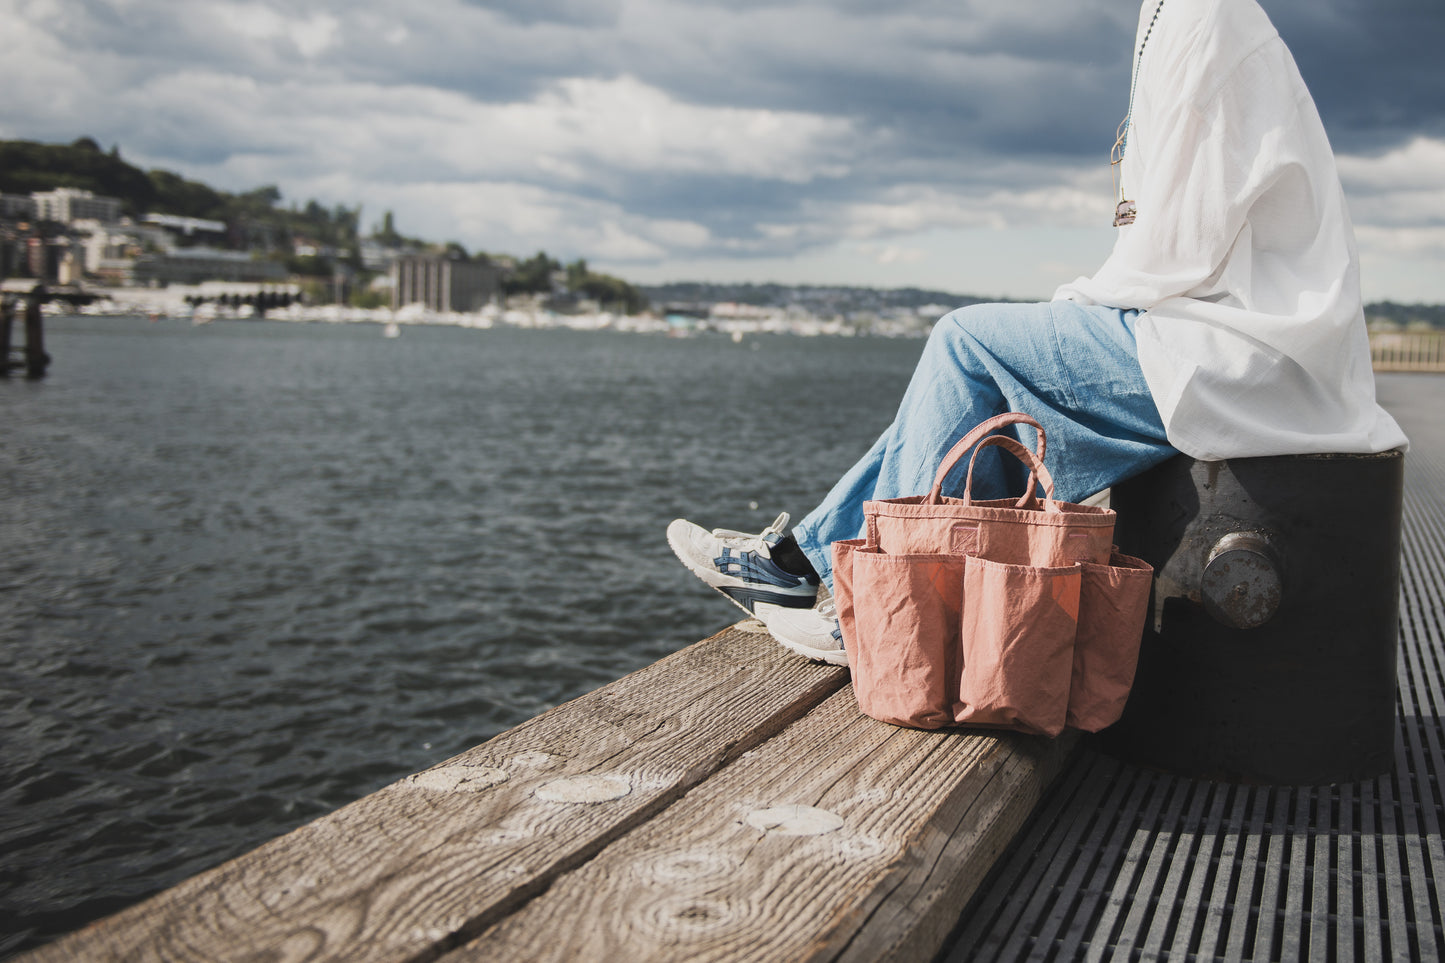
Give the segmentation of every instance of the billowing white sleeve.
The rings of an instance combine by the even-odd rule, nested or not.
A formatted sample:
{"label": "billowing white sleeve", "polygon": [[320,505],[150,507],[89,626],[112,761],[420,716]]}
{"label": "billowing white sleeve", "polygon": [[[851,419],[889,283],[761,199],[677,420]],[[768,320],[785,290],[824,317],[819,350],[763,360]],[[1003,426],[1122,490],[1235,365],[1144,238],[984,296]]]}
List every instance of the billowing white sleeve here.
{"label": "billowing white sleeve", "polygon": [[[1311,225],[1318,225],[1320,213],[1313,199],[1310,168],[1319,154],[1301,121],[1296,84],[1281,74],[1292,69],[1276,40],[1247,55],[1223,81],[1212,88],[1172,98],[1152,96],[1148,113],[1136,118],[1122,174],[1125,194],[1138,203],[1135,224],[1122,228],[1111,256],[1092,278],[1081,278],[1060,288],[1055,297],[1152,311],[1171,298],[1228,299],[1239,295],[1224,286],[1226,265],[1240,257],[1251,258],[1261,243],[1308,244]],[[1272,237],[1263,239],[1253,236],[1258,225],[1266,225]],[[1271,208],[1267,213],[1255,209],[1264,202]]]}

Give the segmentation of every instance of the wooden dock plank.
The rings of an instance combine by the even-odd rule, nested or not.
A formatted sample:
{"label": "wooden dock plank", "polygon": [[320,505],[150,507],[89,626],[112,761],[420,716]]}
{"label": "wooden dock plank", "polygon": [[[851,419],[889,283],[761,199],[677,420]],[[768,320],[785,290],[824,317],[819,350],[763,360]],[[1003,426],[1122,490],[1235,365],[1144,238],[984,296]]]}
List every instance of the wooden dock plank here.
{"label": "wooden dock plank", "polygon": [[308,960],[383,961],[430,959],[476,935],[635,827],[645,822],[728,762],[775,735],[847,683],[847,670],[798,660],[744,623],[552,710],[426,772],[402,780],[194,879],[28,955],[28,961],[144,961]]}
{"label": "wooden dock plank", "polygon": [[[888,726],[861,715],[848,687],[760,748],[746,754],[656,818],[611,845],[587,865],[558,879],[548,892],[444,959],[444,963],[503,960],[780,960],[917,960],[930,958],[943,943],[962,906],[1015,833],[1075,743],[1071,735],[1052,741],[1009,734],[915,731]],[[772,825],[780,812],[795,814],[806,826],[837,827],[817,835],[790,835],[790,825]]]}

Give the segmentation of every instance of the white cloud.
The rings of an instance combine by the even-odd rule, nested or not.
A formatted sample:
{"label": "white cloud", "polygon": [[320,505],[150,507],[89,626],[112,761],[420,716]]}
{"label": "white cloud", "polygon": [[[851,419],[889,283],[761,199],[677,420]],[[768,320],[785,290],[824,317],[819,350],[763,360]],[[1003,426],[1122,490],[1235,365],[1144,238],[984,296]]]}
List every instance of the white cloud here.
{"label": "white cloud", "polygon": [[851,132],[847,121],[796,112],[704,106],[680,102],[664,92],[626,76],[607,80],[572,78],[561,80],[534,101],[500,106],[474,105],[467,112],[474,116],[473,136],[515,145],[520,152],[549,159],[575,179],[586,179],[595,172],[584,164],[566,168],[567,161],[583,161],[629,171],[720,174],[804,182],[820,177],[838,177],[846,173],[843,148]]}
{"label": "white cloud", "polygon": [[[651,271],[737,259],[748,271],[765,262],[821,272],[830,256],[843,276],[924,278],[927,271],[950,272],[957,242],[978,262],[982,235],[1030,239],[996,245],[1021,259],[1016,284],[1032,287],[1060,266],[1087,260],[1095,241],[1043,251],[1039,233],[1106,230],[1112,201],[1104,152],[1125,98],[1135,7],[1110,0],[1029,0],[1003,5],[976,0],[809,0],[440,0],[406,7],[369,0],[92,0],[0,0],[7,52],[0,60],[0,135],[58,141],[89,135],[144,167],[161,166],[233,191],[275,182],[289,200],[365,206],[368,223],[390,207],[404,231],[498,251],[551,250]],[[1425,117],[1415,138],[1376,155],[1341,155],[1340,166],[1366,261],[1437,274],[1445,212],[1445,142],[1423,97],[1394,114]],[[1375,11],[1369,23],[1401,22]],[[1348,96],[1378,77],[1348,84]]]}
{"label": "white cloud", "polygon": [[841,233],[853,239],[875,239],[902,236],[926,230],[976,228],[1003,230],[1043,225],[1072,228],[1107,222],[1111,205],[1108,183],[1090,184],[1091,174],[1062,168],[1053,171],[1042,186],[1029,190],[949,188],[926,184],[905,184],[883,190],[873,199],[845,204],[836,213]]}
{"label": "white cloud", "polygon": [[527,102],[492,104],[435,88],[345,83],[268,82],[248,77],[191,72],[158,77],[140,88],[119,93],[116,98],[148,123],[233,145],[233,158],[268,159],[273,169],[267,174],[248,163],[249,173],[284,182],[311,168],[360,169],[397,176],[536,179],[605,184],[620,174],[681,174],[742,177],[802,183],[845,175],[845,148],[851,133],[847,122],[793,112],[710,107],[684,103],[626,76],[610,80],[564,79]]}
{"label": "white cloud", "polygon": [[1357,240],[1362,251],[1376,257],[1432,258],[1445,268],[1445,225],[1421,227],[1384,227],[1365,225],[1356,228]]}
{"label": "white cloud", "polygon": [[927,256],[927,252],[919,248],[904,247],[895,244],[891,244],[875,250],[874,259],[879,265],[886,265],[912,263],[924,260]]}
{"label": "white cloud", "polygon": [[[286,19],[267,5],[257,2],[245,3],[217,3],[212,8],[224,29],[252,40],[270,40],[285,34],[287,25]],[[197,9],[204,10],[204,4]]]}
{"label": "white cloud", "polygon": [[191,0],[193,22],[202,22],[212,13],[224,31],[255,41],[289,40],[304,58],[313,59],[325,53],[336,41],[340,23],[337,18],[326,12],[320,12],[304,18],[279,12],[269,5],[259,2],[238,3],[228,2],[215,3],[208,12],[207,5]]}
{"label": "white cloud", "polygon": [[398,227],[405,232],[441,239],[458,239],[473,249],[524,255],[543,247],[557,255],[625,263],[655,261],[710,245],[712,239],[706,227],[693,223],[634,215],[616,203],[579,198],[574,194],[511,181],[441,182],[401,184],[324,180],[307,185],[320,193],[352,191],[369,196],[373,220],[384,210],[411,212],[398,218]]}
{"label": "white cloud", "polygon": [[1426,189],[1445,190],[1445,140],[1421,136],[1384,153],[1372,156],[1342,154],[1337,157],[1337,164],[1343,181],[1348,189],[1359,191],[1408,189],[1415,190]]}
{"label": "white cloud", "polygon": [[326,52],[336,42],[339,25],[337,19],[327,14],[319,14],[304,21],[291,23],[289,31],[290,38],[304,57],[315,58]]}
{"label": "white cloud", "polygon": [[1419,137],[1395,149],[1376,156],[1344,155],[1338,157],[1337,162],[1347,195],[1350,199],[1352,216],[1358,227],[1408,228],[1425,224],[1445,224],[1445,140]]}

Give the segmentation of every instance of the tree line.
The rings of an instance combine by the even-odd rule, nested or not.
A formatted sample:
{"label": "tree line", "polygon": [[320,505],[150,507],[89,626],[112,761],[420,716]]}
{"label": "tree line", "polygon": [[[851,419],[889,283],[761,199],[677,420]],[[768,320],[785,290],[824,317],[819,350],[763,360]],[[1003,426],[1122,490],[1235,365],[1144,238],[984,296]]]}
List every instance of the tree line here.
{"label": "tree line", "polygon": [[[401,234],[389,210],[367,235],[361,229],[362,206],[326,205],[313,200],[285,207],[279,187],[268,185],[238,193],[223,191],[164,169],[142,170],[122,159],[118,145],[105,150],[93,139],[85,136],[67,145],[0,139],[0,192],[22,194],[69,187],[119,199],[123,213],[137,219],[150,212],[217,221],[227,225],[225,246],[283,260],[294,275],[330,277],[339,262],[362,274],[361,242],[368,239],[390,248],[440,254],[447,257],[498,265],[502,270],[502,287],[506,294],[554,294],[556,277],[563,275],[567,292],[599,301],[605,308],[634,313],[646,307],[648,301],[638,288],[619,278],[590,271],[582,258],[565,266],[542,251],[527,260],[482,252],[470,253],[458,242],[435,243]],[[335,255],[296,254],[298,238]]]}

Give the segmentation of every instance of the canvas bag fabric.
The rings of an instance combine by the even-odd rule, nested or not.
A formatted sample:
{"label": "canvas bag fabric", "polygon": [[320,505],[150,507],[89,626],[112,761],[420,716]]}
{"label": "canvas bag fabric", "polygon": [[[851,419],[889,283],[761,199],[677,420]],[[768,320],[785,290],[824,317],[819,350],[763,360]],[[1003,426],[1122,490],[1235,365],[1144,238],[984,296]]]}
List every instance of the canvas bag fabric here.
{"label": "canvas bag fabric", "polygon": [[[1008,413],[983,422],[945,454],[928,495],[866,502],[864,538],[834,543],[835,589],[841,628],[860,708],[875,719],[919,729],[974,724],[1057,736],[1066,725],[1094,732],[1118,720],[1132,684],[1153,573],[1148,564],[1113,551],[1113,511],[1054,500],[1054,483],[1042,461],[1047,442],[1041,426],[1026,414]],[[1021,498],[973,502],[971,498],[974,458],[986,446],[1000,446],[1030,467],[1029,489]],[[972,451],[963,498],[942,496],[944,477]],[[1021,423],[1039,434],[1036,452],[996,431]]]}

